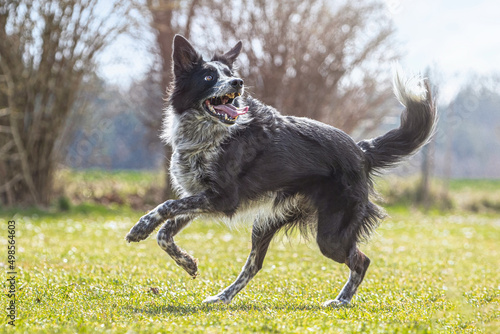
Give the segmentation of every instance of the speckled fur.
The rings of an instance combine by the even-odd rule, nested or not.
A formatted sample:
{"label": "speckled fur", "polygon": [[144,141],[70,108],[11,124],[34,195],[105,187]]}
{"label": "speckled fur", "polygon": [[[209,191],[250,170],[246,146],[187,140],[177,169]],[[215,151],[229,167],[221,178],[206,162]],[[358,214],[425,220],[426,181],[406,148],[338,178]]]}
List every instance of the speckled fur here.
{"label": "speckled fur", "polygon": [[347,134],[333,127],[310,119],[284,116],[274,109],[249,96],[237,97],[233,103],[236,107],[248,107],[248,113],[239,117],[234,125],[229,126],[208,113],[203,106],[204,101],[222,92],[243,94],[243,87],[235,88],[234,82],[241,82],[232,66],[241,49],[241,42],[226,53],[205,62],[184,37],[178,36],[174,39],[173,65],[174,81],[170,93],[162,138],[173,147],[170,169],[172,183],[180,196],[180,200],[168,200],[141,218],[125,238],[130,242],[143,240],[165,221],[157,236],[158,245],[194,278],[198,275],[197,260],[176,245],[173,237],[197,216],[221,219],[230,224],[240,220],[246,221],[253,220],[251,252],[240,274],[234,282],[220,293],[206,299],[207,303],[220,302],[229,303],[261,269],[269,245],[275,234],[282,230],[297,228],[305,235],[314,235],[323,255],[337,262],[346,264],[351,271],[348,281],[336,299],[327,301],[324,306],[341,306],[349,303],[360,285],[370,264],[370,259],[358,249],[358,242],[367,239],[384,215],[383,211],[369,200],[373,190],[371,177],[375,173],[396,163],[417,150],[429,140],[435,125],[436,113],[427,85],[416,79],[406,80],[399,71],[395,77],[395,94],[405,106],[400,127],[376,138],[355,143]]}

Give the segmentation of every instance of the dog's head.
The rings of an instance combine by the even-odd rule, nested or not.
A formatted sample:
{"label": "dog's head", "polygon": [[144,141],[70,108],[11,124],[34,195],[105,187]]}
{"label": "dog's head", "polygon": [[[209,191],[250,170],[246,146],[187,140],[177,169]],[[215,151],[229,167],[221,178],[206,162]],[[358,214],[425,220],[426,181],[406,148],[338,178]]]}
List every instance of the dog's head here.
{"label": "dog's head", "polygon": [[248,107],[241,107],[238,97],[242,95],[244,90],[244,81],[233,72],[233,64],[240,53],[242,46],[241,40],[231,50],[221,55],[216,55],[209,61],[205,61],[201,56],[184,37],[177,34],[174,38],[172,59],[173,65],[174,83],[170,98],[170,102],[176,112],[180,114],[187,112],[201,112],[201,117],[206,117],[226,125],[233,125],[239,116],[244,114],[248,111]]}

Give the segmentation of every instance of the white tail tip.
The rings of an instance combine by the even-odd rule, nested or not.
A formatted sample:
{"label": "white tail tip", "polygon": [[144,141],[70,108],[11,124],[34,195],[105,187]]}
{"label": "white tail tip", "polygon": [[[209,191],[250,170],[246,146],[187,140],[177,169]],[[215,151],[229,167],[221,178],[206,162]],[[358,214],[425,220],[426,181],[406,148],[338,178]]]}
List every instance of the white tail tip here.
{"label": "white tail tip", "polygon": [[414,75],[408,78],[400,65],[396,63],[393,68],[393,85],[394,93],[402,105],[407,106],[409,102],[422,102],[426,100],[427,92],[424,83],[423,78],[419,75]]}

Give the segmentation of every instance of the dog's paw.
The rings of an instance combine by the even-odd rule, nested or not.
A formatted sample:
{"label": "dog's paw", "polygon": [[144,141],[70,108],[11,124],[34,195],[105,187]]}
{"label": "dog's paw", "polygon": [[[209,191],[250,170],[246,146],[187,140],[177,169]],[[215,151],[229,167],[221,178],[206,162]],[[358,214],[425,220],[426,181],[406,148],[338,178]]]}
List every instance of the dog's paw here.
{"label": "dog's paw", "polygon": [[145,233],[144,229],[138,224],[136,224],[128,233],[125,238],[126,241],[130,243],[131,242],[137,242],[141,241],[145,239],[150,235],[146,233]]}
{"label": "dog's paw", "polygon": [[198,260],[194,258],[190,255],[183,251],[180,256],[175,255],[173,257],[176,263],[181,267],[194,279],[198,276]]}
{"label": "dog's paw", "polygon": [[338,299],[333,299],[335,300],[330,300],[323,303],[322,306],[325,307],[329,307],[336,308],[345,307],[349,305],[349,301]]}
{"label": "dog's paw", "polygon": [[154,230],[159,224],[155,216],[151,214],[148,214],[140,218],[139,222],[134,225],[124,239],[128,242],[138,242],[146,239]]}
{"label": "dog's paw", "polygon": [[198,275],[198,271],[197,264],[198,260],[196,259],[194,259],[193,264],[188,267],[186,267],[184,268],[189,275],[195,280]]}
{"label": "dog's paw", "polygon": [[137,242],[141,241],[145,239],[142,235],[137,234],[136,232],[131,230],[125,237],[125,239],[128,243],[133,242]]}
{"label": "dog's paw", "polygon": [[230,302],[230,300],[225,300],[222,296],[218,295],[214,296],[207,297],[204,301],[203,299],[203,303],[207,304],[211,304],[220,303],[229,304]]}

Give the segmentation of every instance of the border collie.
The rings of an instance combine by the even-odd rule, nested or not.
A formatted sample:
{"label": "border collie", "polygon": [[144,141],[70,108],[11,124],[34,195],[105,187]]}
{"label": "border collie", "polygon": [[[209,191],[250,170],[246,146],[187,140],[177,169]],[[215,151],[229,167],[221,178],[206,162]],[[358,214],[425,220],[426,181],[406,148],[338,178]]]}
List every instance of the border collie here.
{"label": "border collie", "polygon": [[417,77],[408,79],[398,70],[394,76],[394,93],[404,107],[400,127],[381,136],[356,143],[351,137],[339,129],[308,118],[286,116],[256,99],[244,94],[244,83],[232,67],[243,46],[239,41],[231,50],[206,62],[185,38],[176,34],[173,43],[173,82],[169,96],[163,137],[173,148],[170,169],[172,182],[181,197],[177,200],[167,200],[142,217],[126,236],[127,242],[138,242],[147,238],[159,225],[164,223],[157,235],[158,244],[181,267],[193,277],[197,277],[197,260],[175,244],[173,237],[196,217],[200,216],[232,221],[242,217],[253,219],[251,252],[240,274],[232,284],[218,294],[204,299],[206,303],[222,302],[229,303],[261,269],[269,244],[278,231],[295,227],[305,234],[315,236],[321,253],[334,261],[346,264],[350,270],[350,276],[337,298],[325,302],[324,306],[339,306],[348,304],[365,276],[370,260],[358,247],[360,241],[366,240],[384,216],[384,211],[370,201],[373,191],[372,176],[415,152],[430,140],[436,123],[436,113],[428,83]]}

